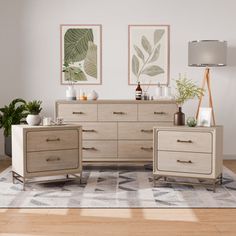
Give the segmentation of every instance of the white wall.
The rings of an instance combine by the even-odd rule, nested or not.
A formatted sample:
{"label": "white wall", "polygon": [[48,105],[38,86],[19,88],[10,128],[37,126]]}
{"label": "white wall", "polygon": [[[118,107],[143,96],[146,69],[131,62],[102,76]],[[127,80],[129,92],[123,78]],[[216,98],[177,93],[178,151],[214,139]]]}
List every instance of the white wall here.
{"label": "white wall", "polygon": [[[184,0],[129,0],[123,1],[101,0],[97,1],[93,0],[29,0],[19,1],[15,0],[16,3],[22,2],[21,7],[16,4],[16,8],[23,8],[23,12],[20,16],[21,55],[17,55],[21,68],[21,86],[19,90],[22,97],[29,99],[41,99],[43,103],[44,113],[52,116],[56,99],[65,98],[65,86],[60,85],[60,24],[103,24],[103,84],[98,86],[82,86],[88,90],[94,89],[99,92],[100,98],[111,98],[118,99],[133,98],[135,86],[128,86],[128,24],[170,24],[170,72],[171,78],[177,78],[179,72],[187,73],[188,77],[200,83],[203,77],[203,68],[188,68],[187,63],[187,41],[198,39],[220,39],[228,41],[229,49],[229,66],[222,68],[212,68],[212,86],[217,122],[225,126],[225,145],[224,153],[228,155],[236,155],[235,135],[236,129],[236,111],[234,107],[236,84],[235,76],[236,72],[236,33],[234,28],[236,2],[232,0],[217,1],[213,0],[200,0],[196,1]],[[185,105],[184,109],[187,116],[195,114],[197,101],[193,101]],[[6,16],[5,20],[8,25],[12,17]],[[18,78],[16,76],[14,90],[18,87]],[[149,92],[153,93],[152,87]]]}

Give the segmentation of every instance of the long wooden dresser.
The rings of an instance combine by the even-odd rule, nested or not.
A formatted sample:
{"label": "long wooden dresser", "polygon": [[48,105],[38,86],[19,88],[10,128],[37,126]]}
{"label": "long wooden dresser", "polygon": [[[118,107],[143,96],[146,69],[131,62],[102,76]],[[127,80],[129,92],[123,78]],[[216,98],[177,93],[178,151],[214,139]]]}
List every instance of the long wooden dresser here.
{"label": "long wooden dresser", "polygon": [[72,123],[82,125],[83,129],[83,161],[90,162],[100,162],[111,161],[113,162],[152,161],[153,145],[153,126],[168,126],[173,124],[173,116],[177,109],[176,101],[164,100],[157,101],[155,100],[144,101],[128,100],[106,100],[86,101],[76,100],[78,101],[57,100],[56,105],[55,116],[63,118],[65,123]]}

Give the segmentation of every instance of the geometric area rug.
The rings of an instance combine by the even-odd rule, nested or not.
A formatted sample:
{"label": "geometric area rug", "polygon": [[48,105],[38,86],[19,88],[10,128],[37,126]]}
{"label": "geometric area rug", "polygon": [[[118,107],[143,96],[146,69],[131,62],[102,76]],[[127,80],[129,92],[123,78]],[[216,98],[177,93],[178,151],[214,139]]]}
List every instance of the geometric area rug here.
{"label": "geometric area rug", "polygon": [[[164,183],[153,188],[153,179],[151,165],[137,166],[112,165],[103,167],[99,166],[85,166],[83,172],[83,179],[82,184],[76,181],[67,182],[35,183],[26,185],[26,191],[23,191],[20,183],[12,184],[11,166],[0,174],[0,208],[236,208],[236,175],[224,166],[223,172],[223,184],[216,187],[216,192],[214,193],[209,186],[201,185],[181,185],[173,183]],[[172,177],[171,181],[178,181],[178,179]],[[191,181],[199,182],[200,181],[191,179]]]}

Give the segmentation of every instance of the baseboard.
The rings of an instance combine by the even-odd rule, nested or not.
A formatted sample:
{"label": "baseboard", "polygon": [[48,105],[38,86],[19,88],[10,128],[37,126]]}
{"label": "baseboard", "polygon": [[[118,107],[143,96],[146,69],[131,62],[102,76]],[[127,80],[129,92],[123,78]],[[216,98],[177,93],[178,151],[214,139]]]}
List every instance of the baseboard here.
{"label": "baseboard", "polygon": [[223,158],[225,160],[236,160],[236,153],[235,155],[233,154],[225,154]]}

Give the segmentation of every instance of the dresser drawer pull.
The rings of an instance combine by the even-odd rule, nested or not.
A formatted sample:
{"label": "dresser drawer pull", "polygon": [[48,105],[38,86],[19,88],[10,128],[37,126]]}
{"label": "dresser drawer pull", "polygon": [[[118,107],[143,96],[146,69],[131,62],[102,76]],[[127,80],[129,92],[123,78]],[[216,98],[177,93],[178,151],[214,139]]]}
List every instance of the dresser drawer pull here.
{"label": "dresser drawer pull", "polygon": [[46,159],[47,162],[59,161],[62,160],[58,157],[51,157]]}
{"label": "dresser drawer pull", "polygon": [[153,147],[142,147],[139,149],[147,151],[152,151],[153,149]]}
{"label": "dresser drawer pull", "polygon": [[154,112],[154,115],[165,115],[167,113],[165,112]]}
{"label": "dresser drawer pull", "polygon": [[98,150],[94,147],[84,147],[81,149],[86,150],[91,150],[95,151]]}
{"label": "dresser drawer pull", "polygon": [[48,142],[60,141],[60,138],[50,139],[49,138],[45,140]]}
{"label": "dresser drawer pull", "polygon": [[152,133],[154,131],[151,129],[149,130],[141,129],[141,132],[148,133]]}
{"label": "dresser drawer pull", "polygon": [[84,129],[81,131],[86,132],[96,132],[96,130],[92,129]]}
{"label": "dresser drawer pull", "polygon": [[178,163],[183,163],[192,164],[193,162],[191,160],[187,161],[177,160]]}
{"label": "dresser drawer pull", "polygon": [[182,143],[193,143],[193,141],[191,140],[179,140],[178,138],[177,142]]}
{"label": "dresser drawer pull", "polygon": [[84,112],[72,112],[72,114],[76,114],[81,115],[79,114],[84,114]]}
{"label": "dresser drawer pull", "polygon": [[123,112],[113,112],[113,114],[118,115],[123,115],[127,113]]}

